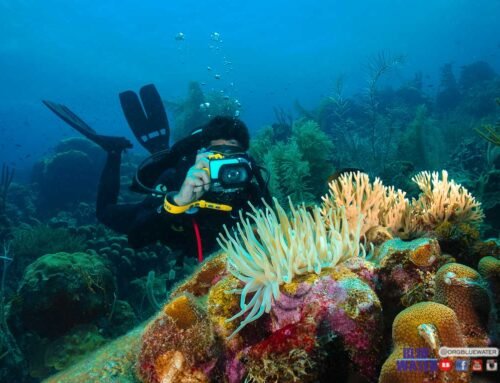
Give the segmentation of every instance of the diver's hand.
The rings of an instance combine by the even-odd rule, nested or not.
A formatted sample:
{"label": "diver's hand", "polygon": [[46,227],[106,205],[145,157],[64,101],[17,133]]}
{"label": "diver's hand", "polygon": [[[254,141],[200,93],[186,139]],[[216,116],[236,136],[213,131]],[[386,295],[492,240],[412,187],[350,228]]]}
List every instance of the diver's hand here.
{"label": "diver's hand", "polygon": [[210,189],[210,178],[207,172],[202,168],[208,168],[209,165],[207,157],[211,153],[205,152],[197,155],[195,163],[189,170],[179,192],[173,197],[174,202],[179,206],[187,205],[200,199],[203,194]]}

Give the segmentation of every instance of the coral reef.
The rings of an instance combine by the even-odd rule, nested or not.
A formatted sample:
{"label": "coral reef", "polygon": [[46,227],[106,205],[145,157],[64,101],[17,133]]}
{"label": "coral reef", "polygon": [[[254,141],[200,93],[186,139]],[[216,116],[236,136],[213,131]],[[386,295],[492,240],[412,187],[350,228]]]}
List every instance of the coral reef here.
{"label": "coral reef", "polygon": [[[210,259],[192,278],[175,290],[173,300],[167,304],[145,333],[139,364],[139,375],[142,382],[175,381],[219,381],[224,375],[225,381],[237,383],[241,381],[266,382],[271,380],[312,382],[332,372],[324,363],[330,358],[347,360],[345,364],[336,366],[338,376],[346,376],[351,371],[359,371],[369,379],[375,379],[379,361],[381,313],[381,306],[372,288],[346,267],[339,263],[362,255],[358,237],[350,231],[343,208],[337,211],[338,216],[330,215],[326,225],[318,207],[311,213],[304,208],[292,208],[289,218],[282,207],[275,201],[275,212],[269,207],[249,214],[255,225],[254,230],[243,217],[236,236],[228,232],[221,240],[225,252]],[[192,295],[184,295],[187,290],[199,295],[208,293],[207,309],[199,305]],[[218,270],[224,258],[231,274],[214,279],[214,270]],[[246,296],[252,293],[254,298],[247,303]],[[303,249],[311,249],[306,254]]]}
{"label": "coral reef", "polygon": [[384,317],[386,324],[390,325],[397,314],[403,309],[417,303],[432,300],[435,292],[434,281],[436,273],[442,265],[450,261],[449,257],[442,255],[437,239],[421,238],[407,243],[398,238],[387,241],[375,249],[372,260],[377,264],[375,272],[377,276],[377,293],[384,306]]}
{"label": "coral reef", "polygon": [[51,367],[58,371],[64,370],[77,362],[85,356],[89,351],[93,351],[104,345],[106,342],[105,338],[100,334],[95,326],[78,326],[65,335],[50,343],[46,348],[44,360],[46,367]]}
{"label": "coral reef", "polygon": [[329,183],[329,194],[322,197],[323,214],[332,208],[345,207],[348,220],[352,225],[352,220],[362,215],[361,237],[375,244],[380,243],[395,236],[406,238],[411,238],[438,233],[443,240],[447,240],[457,237],[462,241],[470,239],[471,244],[479,238],[478,226],[485,217],[480,204],[464,187],[452,180],[448,180],[448,173],[443,169],[441,181],[437,172],[432,173],[432,182],[430,172],[420,172],[412,179],[419,187],[421,192],[418,198],[413,198],[410,204],[405,197],[406,193],[393,187],[385,187],[378,177],[371,183],[368,174],[358,172],[347,172]]}
{"label": "coral reef", "polygon": [[189,293],[197,297],[206,295],[215,284],[223,277],[227,274],[226,267],[226,255],[223,253],[218,253],[207,259],[192,275],[192,276],[183,283],[176,287],[170,295],[174,297],[183,293]]}
{"label": "coral reef", "polygon": [[[329,268],[349,258],[359,256],[364,250],[359,244],[361,216],[349,225],[344,208],[334,212],[331,208],[325,221],[318,206],[311,212],[304,208],[295,209],[291,203],[291,218],[288,217],[275,198],[276,214],[268,205],[265,210],[253,210],[253,214],[249,215],[254,221],[255,229],[253,229],[249,220],[241,217],[241,225],[238,224],[238,237],[233,237],[226,228],[227,239],[223,237],[219,243],[228,255],[228,269],[237,278],[244,283],[244,288],[233,291],[241,295],[241,311],[229,320],[233,320],[248,312],[246,317],[235,332],[239,331],[247,324],[271,310],[271,301],[279,299],[279,285],[286,283],[291,283],[296,276],[314,272],[318,275],[323,268]],[[255,293],[249,302],[246,301],[248,293]]]}
{"label": "coral reef", "polygon": [[[42,256],[28,266],[18,287],[9,304],[7,321],[23,352],[29,365],[25,372],[36,378],[44,377],[58,369],[65,367],[83,353],[93,350],[93,347],[99,347],[104,342],[84,342],[74,347],[70,346],[75,337],[69,334],[84,325],[110,320],[116,308],[116,288],[113,276],[102,260],[85,253],[67,253],[61,252]],[[66,363],[59,353],[56,357],[55,349],[60,348],[67,343],[68,349]],[[90,339],[96,340],[95,336],[89,334]]]}
{"label": "coral reef", "polygon": [[[102,259],[115,276],[118,291],[126,291],[128,295],[128,300],[139,318],[144,319],[154,314],[156,308],[147,303],[152,303],[149,298],[155,296],[162,304],[168,296],[168,290],[172,288],[176,281],[180,280],[186,275],[192,273],[197,263],[195,259],[184,258],[182,263],[176,258],[180,255],[160,243],[150,245],[140,249],[134,249],[129,246],[126,236],[117,234],[101,225],[86,225],[67,229],[75,237],[80,236],[85,238],[86,252]],[[152,271],[154,275],[148,286],[148,276]]]}
{"label": "coral reef", "polygon": [[[86,139],[72,138],[59,142],[52,153],[35,160],[31,181],[24,166],[32,152],[3,166],[0,178],[0,240],[13,240],[1,260],[2,282],[0,297],[0,381],[32,382],[66,368],[49,382],[131,382],[157,380],[176,382],[279,382],[376,381],[382,358],[389,354],[390,330],[394,317],[404,309],[419,311],[421,302],[436,301],[454,310],[456,318],[441,306],[425,306],[462,331],[465,345],[498,345],[498,323],[494,324],[499,302],[500,161],[499,76],[488,62],[466,63],[461,69],[448,64],[441,69],[441,83],[434,91],[433,74],[419,72],[399,85],[385,76],[403,60],[381,53],[368,62],[368,84],[364,92],[344,92],[344,77],[339,77],[331,92],[322,97],[317,108],[310,111],[295,103],[298,119],[281,107],[274,107],[276,121],[253,139],[252,155],[269,169],[271,191],[284,208],[273,207],[247,217],[220,240],[226,248],[199,264],[160,244],[134,250],[125,238],[97,224],[95,216],[95,191],[106,152]],[[204,91],[203,83],[191,82],[186,99],[167,108],[174,116],[172,135],[174,142],[216,115],[238,116],[242,108],[232,96],[237,87]],[[143,198],[127,188],[144,153],[132,153],[122,155],[120,202],[137,202]],[[411,322],[406,331],[420,330],[418,338],[405,338],[405,347],[435,347],[437,329],[429,316],[419,324]],[[444,373],[392,375],[394,363],[382,378],[391,381],[470,379]],[[147,328],[139,328],[87,358],[87,353],[131,329],[141,320],[148,320]],[[137,369],[140,358],[150,366],[146,372]],[[328,190],[319,215],[317,205]],[[302,206],[288,206],[288,198]],[[19,151],[31,147],[21,142]]]}
{"label": "coral reef", "polygon": [[[227,229],[219,239],[222,250],[208,258],[184,281],[173,288],[167,302],[145,327],[138,345],[134,340],[136,378],[143,383],[186,382],[313,382],[358,380],[371,383],[378,379],[383,357],[388,354],[389,326],[393,324],[394,349],[383,367],[379,382],[427,381],[438,382],[444,379],[460,382],[470,382],[469,373],[418,370],[403,375],[398,369],[406,348],[428,348],[435,359],[439,346],[487,345],[494,341],[493,312],[486,282],[472,269],[454,262],[452,257],[442,253],[441,242],[450,237],[450,232],[465,225],[473,229],[481,219],[480,207],[469,193],[453,181],[440,180],[436,173],[433,185],[428,174],[421,174],[423,194],[410,205],[403,192],[386,187],[378,180],[371,184],[367,175],[358,172],[346,174],[338,180],[322,206],[290,205],[288,214],[275,198],[274,205],[242,215],[234,230]],[[75,231],[91,237],[94,257],[110,260],[113,265],[128,252],[124,237],[108,238],[82,227]],[[498,246],[494,241],[481,242],[471,234],[470,243],[456,242],[473,250],[470,259],[482,259],[479,270],[492,281],[495,277]],[[422,212],[433,218],[415,220],[419,235],[432,234],[433,238],[423,237],[404,242],[400,237],[407,233],[408,214],[414,209],[423,209],[424,204],[430,208]],[[70,368],[76,374],[67,381],[76,381],[96,368],[85,360]],[[156,306],[161,304],[155,293],[157,279],[153,269],[148,272],[147,294]],[[51,366],[63,366],[65,359],[52,352]],[[75,345],[76,354],[92,342],[83,342]],[[370,242],[370,253],[366,255],[362,240]],[[96,364],[103,363],[97,356]]]}
{"label": "coral reef", "polygon": [[196,302],[192,296],[183,295],[176,298],[165,306],[160,314],[147,328],[143,336],[137,371],[139,377],[142,382],[154,383],[165,382],[208,382],[208,376],[213,373],[216,362],[218,348],[212,327],[204,308]]}
{"label": "coral reef", "polygon": [[500,277],[500,259],[490,256],[486,256],[481,259],[478,265],[478,270],[482,277],[486,279],[494,279]]}
{"label": "coral reef", "polygon": [[[232,338],[228,337],[237,325],[226,319],[239,310],[239,300],[231,294],[224,292],[237,286],[237,280],[231,276],[222,279],[210,292],[208,300],[209,314],[215,330],[224,341],[229,358],[225,366],[225,376],[228,382],[239,382],[243,380],[255,382],[279,381],[286,382],[313,382],[326,377],[345,377],[353,370],[359,371],[368,378],[374,379],[380,361],[378,351],[381,347],[381,306],[373,290],[355,274],[345,267],[337,266],[331,269],[326,269],[319,274],[307,274],[297,277],[294,282],[285,284],[281,288],[282,292],[279,297],[272,305],[269,316],[263,317],[249,324]],[[345,361],[332,367],[326,360]]]}
{"label": "coral reef", "polygon": [[43,383],[87,383],[91,382],[112,383],[137,383],[135,372],[135,365],[137,360],[137,356],[141,345],[141,337],[144,330],[144,326],[139,326],[131,331],[127,334],[108,344],[94,353],[87,356],[84,360],[53,376],[44,380]]}
{"label": "coral reef", "polygon": [[30,330],[42,336],[63,334],[78,324],[89,323],[98,318],[109,313],[114,300],[115,284],[111,273],[100,259],[84,253],[62,253],[44,255],[28,266],[19,287],[16,298],[13,302],[10,313],[9,320],[14,329]]}
{"label": "coral reef", "polygon": [[484,256],[479,262],[478,266],[478,270],[480,274],[485,280],[488,284],[491,292],[497,309],[500,307],[500,260],[492,256]]}
{"label": "coral reef", "polygon": [[436,274],[435,281],[435,292],[434,301],[440,303],[444,304],[454,310],[459,321],[467,345],[471,347],[483,347],[488,346],[491,342],[488,330],[493,331],[492,303],[490,300],[490,295],[487,289],[487,285],[478,272],[471,268],[457,263],[450,263],[440,268]]}
{"label": "coral reef", "polygon": [[[465,347],[466,343],[461,331],[459,321],[453,310],[441,304],[430,302],[423,302],[414,305],[404,310],[395,318],[393,325],[393,337],[394,347],[391,354],[382,367],[379,383],[395,383],[448,382],[465,383],[470,382],[470,372],[461,372],[454,369],[447,371],[438,371],[437,364],[431,365],[424,365],[423,361],[419,366],[416,361],[405,361],[405,349],[416,350],[421,349],[430,350],[428,358],[439,358],[438,351],[441,346],[454,347]],[[408,365],[408,368],[400,368]]]}
{"label": "coral reef", "polygon": [[53,254],[61,252],[74,253],[85,251],[85,237],[69,231],[63,228],[54,228],[47,225],[38,224],[33,226],[25,225],[19,226],[12,231],[12,251],[15,253],[18,260],[15,265],[16,271],[21,276],[28,265],[40,257],[47,254]]}
{"label": "coral reef", "polygon": [[74,202],[94,201],[96,193],[100,170],[104,163],[105,154],[98,146],[85,139],[79,138],[69,138],[55,148],[54,154],[40,161],[33,171],[33,180],[36,184],[38,192],[37,209],[40,214],[46,215],[52,210],[73,208]]}
{"label": "coral reef", "polygon": [[[423,75],[398,89],[379,89],[378,80],[398,61],[380,55],[372,65],[370,88],[363,101],[344,98],[339,91],[323,103],[320,111],[297,121],[277,110],[278,122],[256,141],[255,156],[266,161],[271,173],[271,186],[279,202],[306,202],[303,206],[274,207],[243,217],[239,227],[220,238],[224,250],[207,259],[185,282],[172,286],[178,278],[193,271],[193,262],[179,266],[171,249],[157,245],[139,250],[132,249],[125,238],[93,224],[94,183],[104,153],[85,140],[67,140],[35,168],[33,190],[12,183],[4,210],[14,237],[15,264],[7,282],[5,312],[24,352],[43,356],[29,359],[39,378],[75,362],[71,375],[59,374],[61,381],[133,380],[173,382],[212,381],[240,382],[349,380],[358,372],[362,381],[375,381],[388,339],[384,331],[401,309],[434,299],[454,309],[470,345],[494,341],[487,322],[493,310],[478,310],[471,301],[484,302],[487,286],[494,291],[498,285],[498,245],[493,241],[481,242],[483,211],[495,222],[497,178],[494,128],[482,131],[491,142],[484,154],[487,143],[469,131],[472,144],[464,149],[458,162],[466,168],[449,174],[422,172],[414,177],[414,191],[406,182],[417,168],[435,169],[462,140],[462,132],[477,124],[476,116],[492,120],[491,105],[484,102],[497,88],[495,77],[481,65],[469,67],[457,83],[450,66],[444,71],[437,109],[422,90]],[[240,109],[236,101],[218,92],[204,95],[199,84],[192,83],[189,98],[177,111],[176,133],[179,138],[214,114],[235,114]],[[144,330],[137,330],[129,345],[118,343],[129,360],[112,357],[107,365],[103,360],[105,353],[77,362],[84,354],[153,313],[155,304],[162,308]],[[59,251],[87,253],[82,273],[76,259],[61,268],[71,273],[28,270],[16,295],[16,281],[27,264]],[[56,293],[78,296],[77,309],[67,303],[70,324],[55,325],[61,332],[46,328],[64,318],[57,297],[50,292],[40,299],[28,287],[45,292],[44,277],[58,285],[58,278],[66,277],[67,290]],[[341,167],[358,167],[384,175],[384,181],[402,188],[389,187],[363,173],[346,173]],[[325,191],[325,181],[335,168],[343,175],[332,183],[321,210],[314,204]],[[472,267],[478,264],[482,279],[461,265],[442,273],[438,268],[454,260]],[[50,190],[58,175],[64,175],[66,190]],[[125,174],[133,173],[135,157],[123,162]],[[421,326],[423,339],[433,339],[432,327]],[[466,299],[470,311],[464,312],[456,307],[459,299]],[[410,152],[412,163],[393,161]],[[22,317],[31,308],[43,313],[30,312],[31,322]],[[138,359],[137,378],[130,373]],[[90,298],[100,297],[95,309]],[[399,150],[394,143],[406,138]],[[106,292],[99,290],[100,281],[106,285]],[[440,142],[439,154],[433,149],[436,142]],[[436,132],[436,118],[443,132]],[[481,206],[465,186],[481,200]],[[374,159],[367,164],[366,153]],[[473,179],[481,172],[479,183]],[[491,235],[497,234],[492,224]]]}

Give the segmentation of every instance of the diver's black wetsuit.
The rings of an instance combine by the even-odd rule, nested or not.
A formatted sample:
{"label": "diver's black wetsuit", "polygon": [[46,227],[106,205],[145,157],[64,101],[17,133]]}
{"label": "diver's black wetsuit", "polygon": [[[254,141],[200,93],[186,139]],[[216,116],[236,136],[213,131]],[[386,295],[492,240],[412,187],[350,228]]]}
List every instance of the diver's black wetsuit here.
{"label": "diver's black wetsuit", "polygon": [[[117,204],[120,186],[120,175],[121,153],[133,145],[124,137],[100,135],[65,105],[43,100],[44,104],[60,118],[85,137],[102,147],[107,153],[107,160],[100,179],[96,208],[97,219],[116,231],[127,235],[130,247],[139,248],[159,240],[171,247],[186,250],[182,253],[196,253],[198,243],[194,228],[199,227],[204,252],[208,253],[215,249],[217,235],[222,229],[223,223],[229,226],[237,220],[239,209],[249,209],[247,200],[259,207],[262,197],[270,203],[270,194],[257,166],[252,170],[258,185],[250,183],[246,189],[231,196],[231,202],[225,202],[207,192],[202,196],[205,201],[229,204],[234,208],[232,212],[205,209],[201,209],[194,214],[170,214],[163,209],[163,193],[151,194],[140,203],[128,204]],[[186,155],[208,146],[215,140],[236,140],[244,151],[248,151],[250,139],[248,129],[244,123],[236,117],[222,116],[215,116],[205,125],[196,128],[191,134],[177,142],[169,148],[170,128],[160,95],[152,83],[141,88],[139,94],[143,104],[135,92],[127,91],[120,94],[120,101],[128,123],[139,142],[158,162],[153,162],[153,168],[148,168],[146,187],[152,189],[161,184],[171,192],[179,191],[185,179],[188,170],[195,162],[196,154]],[[154,157],[159,154],[164,154],[164,157]]]}
{"label": "diver's black wetsuit", "polygon": [[[163,209],[163,195],[150,195],[140,203],[126,204],[117,204],[120,184],[120,162],[121,153],[108,152],[107,160],[100,179],[96,208],[96,214],[99,221],[116,231],[127,235],[129,244],[133,248],[140,248],[158,240],[172,248],[181,250],[184,255],[196,255],[197,247],[193,220],[198,224],[203,247],[203,253],[207,254],[216,249],[216,242],[217,234],[223,230],[223,224],[230,226],[239,219],[238,214],[239,209],[249,210],[248,200],[255,206],[260,206],[262,197],[269,199],[268,194],[259,192],[259,187],[253,183],[232,204],[233,212],[226,212],[207,209],[199,209],[195,214],[170,214]],[[188,170],[194,163],[195,157],[184,157],[175,168],[167,169],[157,181],[155,185],[164,185],[168,191],[179,191]],[[202,198],[212,202],[209,192]]]}

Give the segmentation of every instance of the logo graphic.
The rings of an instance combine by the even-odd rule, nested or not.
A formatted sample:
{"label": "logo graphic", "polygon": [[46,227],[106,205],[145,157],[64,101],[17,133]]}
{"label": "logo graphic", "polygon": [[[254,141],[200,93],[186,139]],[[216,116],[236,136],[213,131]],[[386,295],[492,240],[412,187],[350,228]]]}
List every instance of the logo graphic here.
{"label": "logo graphic", "polygon": [[483,370],[483,360],[481,359],[473,359],[472,362],[472,371],[477,372],[482,372]]}
{"label": "logo graphic", "polygon": [[489,371],[496,371],[498,370],[497,361],[493,359],[488,359],[486,362],[486,370]]}
{"label": "logo graphic", "polygon": [[438,368],[442,371],[450,371],[452,368],[452,364],[451,360],[447,359],[440,359],[438,363]]}
{"label": "logo graphic", "polygon": [[403,348],[403,358],[397,360],[397,371],[404,372],[413,372],[417,371],[422,372],[434,372],[438,371],[438,360],[434,358],[431,358],[430,349],[428,348]]}
{"label": "logo graphic", "polygon": [[455,362],[455,370],[458,371],[468,371],[469,367],[469,361],[465,359],[457,359]]}

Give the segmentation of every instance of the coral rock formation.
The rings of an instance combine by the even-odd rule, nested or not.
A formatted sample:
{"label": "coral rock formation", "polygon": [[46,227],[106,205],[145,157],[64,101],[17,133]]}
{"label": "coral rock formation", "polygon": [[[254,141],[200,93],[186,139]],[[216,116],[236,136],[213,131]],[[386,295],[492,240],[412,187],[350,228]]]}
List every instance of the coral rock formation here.
{"label": "coral rock formation", "polygon": [[[393,337],[394,347],[391,354],[382,367],[379,383],[420,383],[424,382],[433,383],[444,382],[465,383],[470,381],[469,372],[460,372],[453,369],[447,372],[438,370],[437,364],[428,364],[424,365],[414,361],[406,360],[407,350],[429,350],[429,358],[439,358],[438,351],[440,346],[455,347],[465,347],[466,343],[461,331],[460,325],[457,317],[453,310],[441,304],[430,302],[424,302],[413,305],[401,312],[393,322]],[[409,364],[409,368],[404,368]]]}
{"label": "coral rock formation", "polygon": [[489,295],[486,284],[477,271],[467,266],[456,263],[450,263],[440,268],[436,275],[436,291],[434,299],[436,302],[444,304],[454,310],[459,321],[468,346],[473,347],[485,347],[490,343],[488,334],[489,324],[491,317],[491,304]]}

